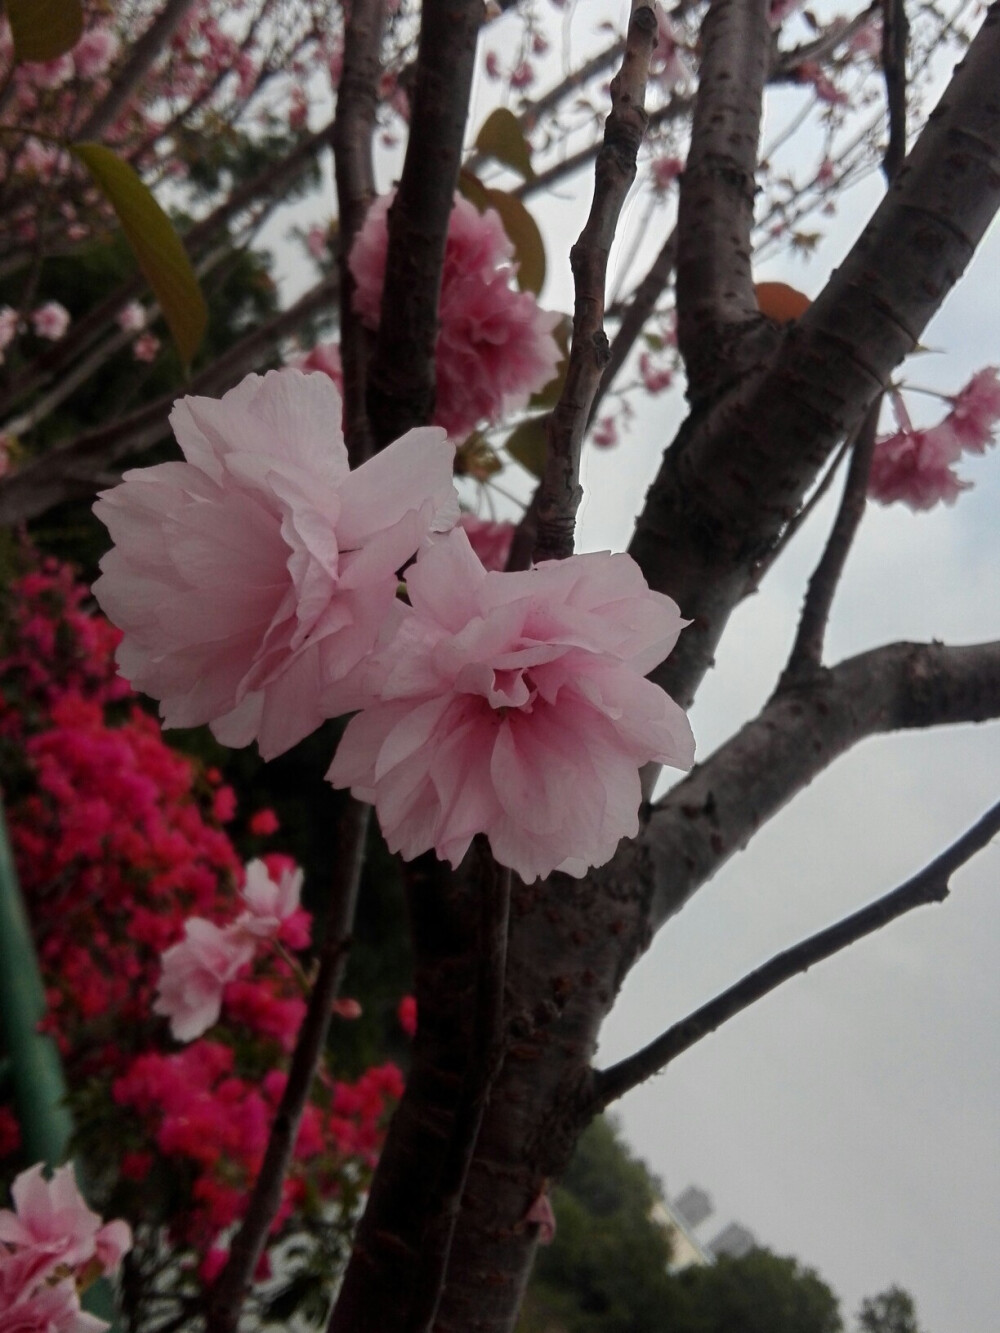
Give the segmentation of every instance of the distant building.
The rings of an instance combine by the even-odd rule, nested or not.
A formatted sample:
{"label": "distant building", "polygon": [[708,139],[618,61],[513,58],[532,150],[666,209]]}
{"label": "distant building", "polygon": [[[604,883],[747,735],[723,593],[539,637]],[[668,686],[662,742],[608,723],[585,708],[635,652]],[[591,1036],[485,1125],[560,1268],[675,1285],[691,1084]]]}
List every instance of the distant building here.
{"label": "distant building", "polygon": [[709,1264],[713,1258],[692,1232],[688,1223],[678,1210],[676,1204],[668,1201],[659,1201],[654,1204],[651,1217],[670,1233],[671,1243],[671,1258],[670,1271],[677,1272],[692,1266]]}
{"label": "distant building", "polygon": [[681,1217],[689,1228],[696,1228],[714,1211],[710,1196],[699,1187],[692,1185],[683,1191],[681,1195],[671,1201],[671,1211]]}
{"label": "distant building", "polygon": [[709,1244],[707,1248],[714,1257],[725,1256],[732,1258],[741,1258],[755,1248],[757,1243],[755,1237],[747,1228],[736,1222],[732,1222],[721,1231]]}

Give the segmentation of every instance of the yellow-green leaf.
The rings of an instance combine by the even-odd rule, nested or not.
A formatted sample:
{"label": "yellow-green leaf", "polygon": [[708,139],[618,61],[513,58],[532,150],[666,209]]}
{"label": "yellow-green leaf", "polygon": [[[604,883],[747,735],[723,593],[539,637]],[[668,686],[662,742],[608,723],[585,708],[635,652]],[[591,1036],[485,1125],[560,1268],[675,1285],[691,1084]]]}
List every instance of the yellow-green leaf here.
{"label": "yellow-green leaf", "polygon": [[551,380],[530,398],[530,407],[553,409],[560,399],[568,370],[569,347],[572,331],[572,319],[564,314],[553,331],[553,335],[562,352],[562,357]]}
{"label": "yellow-green leaf", "polygon": [[539,229],[532,216],[520,199],[506,192],[491,188],[485,191],[490,206],[496,209],[503,222],[505,230],[515,249],[515,258],[519,266],[517,278],[520,287],[537,295],[540,291],[545,279],[546,261],[544,246]]}
{"label": "yellow-green leaf", "polygon": [[505,443],[508,453],[519,463],[535,476],[540,478],[544,472],[547,449],[547,416],[538,416],[525,421],[515,428]]}
{"label": "yellow-green leaf", "polygon": [[503,463],[480,431],[474,431],[458,448],[456,453],[455,468],[456,475],[469,475],[479,481],[485,481],[490,477],[503,469]]}
{"label": "yellow-green leaf", "polygon": [[83,16],[80,0],[6,0],[6,11],[12,34],[15,61],[43,62],[55,59],[73,48],[81,36],[83,25]]}
{"label": "yellow-green leaf", "polygon": [[530,148],[517,119],[510,110],[501,107],[492,111],[480,129],[476,139],[476,147],[482,154],[490,156],[510,167],[524,179],[532,179],[535,173],[532,166]]}
{"label": "yellow-green leaf", "polygon": [[491,205],[487,189],[475,174],[466,168],[461,168],[459,173],[458,184],[459,193],[470,202],[482,213]]}
{"label": "yellow-green leaf", "polygon": [[189,364],[202,339],[207,321],[207,310],[198,280],[185,250],[170,220],[135,171],[108,148],[96,143],[77,143],[70,149],[89,170],[95,182],[112,205],[124,232],[155,295],[183,362]]}

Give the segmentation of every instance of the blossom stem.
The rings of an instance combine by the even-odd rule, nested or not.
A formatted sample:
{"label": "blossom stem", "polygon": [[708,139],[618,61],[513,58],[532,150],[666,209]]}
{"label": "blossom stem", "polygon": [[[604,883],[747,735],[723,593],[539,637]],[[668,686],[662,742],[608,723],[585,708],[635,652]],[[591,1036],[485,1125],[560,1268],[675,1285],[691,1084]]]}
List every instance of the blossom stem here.
{"label": "blossom stem", "polygon": [[346,967],[371,807],[348,798],[339,821],[336,869],[315,984],[292,1056],[287,1083],[272,1126],[263,1161],[242,1222],[232,1242],[228,1259],[207,1296],[206,1333],[234,1333],[252,1277],[281,1202],[282,1186],[289,1167],[304,1107],[325,1047],[332,1011]]}

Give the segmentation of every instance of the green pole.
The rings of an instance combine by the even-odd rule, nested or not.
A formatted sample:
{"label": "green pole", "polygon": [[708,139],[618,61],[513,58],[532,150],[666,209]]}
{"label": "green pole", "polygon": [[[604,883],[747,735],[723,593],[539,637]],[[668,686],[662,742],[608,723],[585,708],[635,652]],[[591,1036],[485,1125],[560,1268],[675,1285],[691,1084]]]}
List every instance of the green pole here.
{"label": "green pole", "polygon": [[[73,1130],[72,1118],[66,1104],[67,1088],[57,1048],[52,1038],[37,1031],[45,1012],[45,993],[28,919],[16,872],[0,799],[0,1036],[8,1058],[4,1065],[14,1096],[25,1154],[30,1162],[42,1161],[53,1167],[64,1159]],[[102,1279],[92,1285],[83,1296],[83,1308],[112,1324],[111,1333],[115,1333],[114,1299],[110,1284]]]}

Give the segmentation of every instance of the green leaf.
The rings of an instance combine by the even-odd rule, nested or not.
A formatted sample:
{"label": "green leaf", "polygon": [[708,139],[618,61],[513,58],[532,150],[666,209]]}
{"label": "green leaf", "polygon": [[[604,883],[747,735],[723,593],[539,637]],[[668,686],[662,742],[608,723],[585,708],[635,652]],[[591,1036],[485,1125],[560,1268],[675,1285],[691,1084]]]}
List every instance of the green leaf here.
{"label": "green leaf", "polygon": [[492,157],[510,167],[524,179],[532,179],[535,174],[531,161],[531,150],[517,119],[510,110],[500,107],[491,112],[480,129],[476,139],[476,146],[482,154]]}
{"label": "green leaf", "polygon": [[487,188],[485,192],[490,206],[496,209],[502,219],[505,230],[515,249],[515,258],[519,265],[517,280],[520,287],[537,295],[540,291],[544,282],[546,270],[546,259],[543,241],[535,220],[520,199],[499,189]]}
{"label": "green leaf", "polygon": [[54,59],[74,48],[81,35],[83,26],[83,16],[80,0],[6,0],[6,11],[13,39],[15,61],[45,62]]}
{"label": "green leaf", "polygon": [[171,221],[133,169],[108,148],[96,143],[71,144],[71,151],[87,167],[96,183],[113,207],[127,239],[156,297],[183,362],[189,364],[202,339],[207,321],[207,308],[195,272]]}
{"label": "green leaf", "polygon": [[466,168],[461,168],[459,172],[458,185],[459,193],[470,202],[482,213],[490,206],[489,195],[487,189],[475,174]]}
{"label": "green leaf", "polygon": [[508,453],[527,470],[535,476],[540,478],[544,472],[547,449],[547,432],[548,416],[544,415],[528,419],[515,428],[505,443]]}

